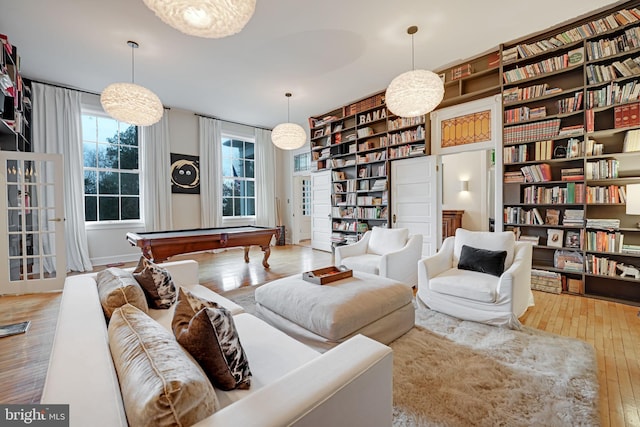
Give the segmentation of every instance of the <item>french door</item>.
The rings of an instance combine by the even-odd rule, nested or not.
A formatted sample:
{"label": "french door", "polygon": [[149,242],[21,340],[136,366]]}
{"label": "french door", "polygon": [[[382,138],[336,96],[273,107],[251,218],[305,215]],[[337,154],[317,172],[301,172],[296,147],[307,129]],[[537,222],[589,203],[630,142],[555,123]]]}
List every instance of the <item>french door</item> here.
{"label": "french door", "polygon": [[66,273],[66,257],[64,235],[62,156],[57,154],[28,153],[9,151],[0,151],[0,225],[4,230],[0,235],[0,294],[18,294],[53,291],[62,289]]}

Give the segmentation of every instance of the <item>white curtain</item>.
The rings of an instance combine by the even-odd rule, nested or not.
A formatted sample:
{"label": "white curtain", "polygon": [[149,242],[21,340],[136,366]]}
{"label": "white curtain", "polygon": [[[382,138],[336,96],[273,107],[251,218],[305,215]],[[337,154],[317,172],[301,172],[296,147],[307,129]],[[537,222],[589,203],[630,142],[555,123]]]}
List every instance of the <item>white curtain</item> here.
{"label": "white curtain", "polygon": [[268,226],[272,227],[277,225],[276,220],[275,195],[276,182],[275,175],[275,148],[271,141],[271,131],[258,128],[255,129],[256,175],[256,225]]}
{"label": "white curtain", "polygon": [[200,177],[201,177],[200,193],[201,207],[201,223],[203,228],[218,227],[222,226],[222,213],[221,194],[222,190],[221,173],[222,168],[221,157],[221,121],[219,120],[198,116],[199,128]]}
{"label": "white curtain", "polygon": [[145,227],[147,231],[171,230],[173,227],[171,197],[170,141],[168,112],[166,109],[163,116],[159,122],[151,126],[142,127],[142,168],[144,176],[143,180],[144,192],[144,207]]}
{"label": "white curtain", "polygon": [[84,216],[84,199],[83,152],[81,126],[81,94],[75,91],[43,84],[33,83],[33,115],[32,119],[33,129],[32,135],[34,152],[62,154],[63,159],[65,230],[65,241],[67,261],[67,271],[77,271],[81,272],[93,270],[89,255]]}

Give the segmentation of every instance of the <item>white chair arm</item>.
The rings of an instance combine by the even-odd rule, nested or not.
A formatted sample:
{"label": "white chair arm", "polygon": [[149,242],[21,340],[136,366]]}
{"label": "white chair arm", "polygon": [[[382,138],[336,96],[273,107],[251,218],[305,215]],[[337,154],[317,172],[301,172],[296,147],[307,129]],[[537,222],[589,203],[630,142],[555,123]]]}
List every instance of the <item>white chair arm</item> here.
{"label": "white chair arm", "polygon": [[509,300],[510,301],[512,313],[517,317],[521,317],[529,306],[534,306],[533,296],[531,289],[531,274],[532,244],[525,242],[516,242],[514,254],[514,262],[505,273],[501,277],[497,289],[497,302]]}
{"label": "white chair arm", "polygon": [[441,248],[436,254],[426,257],[425,257],[418,261],[418,287],[428,288],[429,279],[434,277],[452,268],[454,244],[454,237],[452,236],[445,239]]}
{"label": "white chair arm", "polygon": [[423,237],[420,233],[415,235],[410,236],[405,246],[401,249],[397,251],[385,254],[381,257],[380,266],[380,275],[389,278],[399,281],[413,287],[417,284],[417,267],[416,263],[421,257],[422,251]]}
{"label": "white chair arm", "polygon": [[341,265],[343,259],[348,257],[366,254],[371,231],[367,231],[359,241],[355,243],[350,245],[338,246],[335,249],[334,260],[334,264],[337,266]]}

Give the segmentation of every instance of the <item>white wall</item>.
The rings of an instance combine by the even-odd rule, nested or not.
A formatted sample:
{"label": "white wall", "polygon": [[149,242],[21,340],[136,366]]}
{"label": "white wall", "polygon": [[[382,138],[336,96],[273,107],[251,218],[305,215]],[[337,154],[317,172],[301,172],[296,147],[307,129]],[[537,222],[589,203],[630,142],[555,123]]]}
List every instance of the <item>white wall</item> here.
{"label": "white wall", "polygon": [[[487,210],[488,200],[488,179],[486,173],[487,154],[484,150],[445,155],[442,156],[443,174],[442,184],[443,188],[442,195],[443,199],[442,210],[465,210],[462,220],[462,227],[469,230],[478,231],[488,230]],[[460,180],[469,180],[469,191],[463,192],[459,190]]]}
{"label": "white wall", "polygon": [[[169,130],[171,145],[170,153],[174,153],[197,156],[199,152],[198,129],[198,117],[191,112],[183,110],[173,109],[166,112],[169,117]],[[201,208],[199,195],[195,194],[172,194],[172,210],[173,228],[178,230],[181,229],[198,228],[201,223]]]}

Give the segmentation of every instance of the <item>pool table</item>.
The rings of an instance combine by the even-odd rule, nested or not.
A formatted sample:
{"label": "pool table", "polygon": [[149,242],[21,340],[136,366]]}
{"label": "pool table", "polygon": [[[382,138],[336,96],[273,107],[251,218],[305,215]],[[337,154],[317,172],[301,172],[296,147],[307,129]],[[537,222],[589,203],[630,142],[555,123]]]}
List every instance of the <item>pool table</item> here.
{"label": "pool table", "polygon": [[269,268],[268,259],[270,255],[270,243],[273,235],[278,238],[279,228],[252,226],[241,226],[239,227],[230,227],[168,231],[136,233],[128,232],[126,237],[132,246],[137,246],[141,248],[143,256],[155,262],[161,262],[174,255],[230,247],[244,247],[244,261],[249,263],[249,249],[251,245],[260,246],[264,254],[262,263],[265,268]]}

